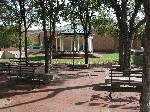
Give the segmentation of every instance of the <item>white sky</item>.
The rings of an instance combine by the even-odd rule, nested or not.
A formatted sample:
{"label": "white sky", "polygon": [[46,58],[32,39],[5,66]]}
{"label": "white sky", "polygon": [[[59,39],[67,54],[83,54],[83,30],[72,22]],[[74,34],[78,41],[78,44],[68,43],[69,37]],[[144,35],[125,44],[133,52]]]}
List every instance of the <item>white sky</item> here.
{"label": "white sky", "polygon": [[[58,27],[63,26],[67,24],[69,24],[69,22],[66,22],[61,20],[61,22],[55,25]],[[42,27],[34,26],[33,26],[27,30],[35,30],[42,29]]]}

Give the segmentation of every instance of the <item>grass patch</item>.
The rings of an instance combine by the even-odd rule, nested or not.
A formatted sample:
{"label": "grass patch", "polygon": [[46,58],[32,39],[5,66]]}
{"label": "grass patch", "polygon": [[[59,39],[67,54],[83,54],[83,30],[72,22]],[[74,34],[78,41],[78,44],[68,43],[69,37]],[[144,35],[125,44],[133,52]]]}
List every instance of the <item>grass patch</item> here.
{"label": "grass patch", "polygon": [[[103,64],[101,65],[106,64],[115,64],[117,63],[119,58],[119,54],[117,53],[98,53],[100,54],[100,58],[89,58],[89,64]],[[29,55],[28,60],[31,62],[39,62],[44,63],[45,61],[45,54],[39,54],[35,55]],[[133,65],[140,66],[142,65],[142,56],[132,56],[131,62]],[[73,63],[73,59],[52,59],[52,63],[55,64],[60,63],[71,64]],[[84,64],[85,60],[86,59],[75,59],[74,62],[76,64]],[[0,62],[9,62],[9,59],[0,59]]]}
{"label": "grass patch", "polygon": [[[118,60],[118,55],[119,57],[118,53],[98,53],[101,55],[100,58],[89,58],[89,64],[103,64],[112,63],[116,63]],[[44,58],[44,54],[39,54],[35,55],[30,55],[29,60],[29,61],[44,62],[45,61]],[[73,59],[52,59],[52,63],[57,64],[55,63],[59,63],[72,64],[73,63]],[[77,64],[84,64],[85,60],[86,59],[74,59],[74,63]]]}
{"label": "grass patch", "polygon": [[138,66],[142,66],[143,62],[143,56],[142,55],[136,56],[137,55],[133,55],[131,59],[131,63],[134,65]]}

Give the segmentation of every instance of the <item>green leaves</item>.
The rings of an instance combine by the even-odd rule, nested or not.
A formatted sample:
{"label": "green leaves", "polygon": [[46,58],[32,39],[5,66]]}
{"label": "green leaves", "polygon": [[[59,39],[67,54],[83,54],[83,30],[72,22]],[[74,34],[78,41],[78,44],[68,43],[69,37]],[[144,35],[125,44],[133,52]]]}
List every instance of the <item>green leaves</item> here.
{"label": "green leaves", "polygon": [[106,35],[115,33],[115,28],[116,30],[115,25],[113,20],[109,18],[101,17],[102,18],[98,17],[100,18],[96,18],[92,20],[92,24],[93,26],[96,30],[99,35],[106,36]]}
{"label": "green leaves", "polygon": [[10,26],[12,27],[6,26],[0,26],[0,47],[5,48],[7,48],[12,46],[16,47],[18,42],[19,42],[18,35],[18,29],[17,31],[18,27],[16,26]]}

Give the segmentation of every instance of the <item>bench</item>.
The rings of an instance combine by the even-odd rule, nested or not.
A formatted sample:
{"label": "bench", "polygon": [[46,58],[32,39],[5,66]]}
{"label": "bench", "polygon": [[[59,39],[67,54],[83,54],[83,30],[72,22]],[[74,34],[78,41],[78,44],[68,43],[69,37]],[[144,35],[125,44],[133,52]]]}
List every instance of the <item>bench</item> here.
{"label": "bench", "polygon": [[17,65],[6,62],[4,63],[0,63],[0,72],[1,76],[3,76],[9,81],[9,85],[11,83],[12,85],[11,77],[13,76],[17,76],[14,70],[15,70],[15,69]]}
{"label": "bench", "polygon": [[37,67],[41,66],[43,63],[30,63],[32,62],[26,64],[29,66],[31,66],[36,68]]}
{"label": "bench", "polygon": [[32,89],[34,89],[36,86],[35,81],[38,80],[38,84],[40,87],[41,83],[41,79],[43,79],[43,74],[44,76],[43,72],[41,75],[41,73],[37,73],[36,70],[38,67],[42,65],[42,63],[30,63],[26,64],[24,63],[20,63],[20,65],[19,63],[16,69],[16,70],[18,73],[18,77],[23,78],[24,78],[29,81],[30,81],[32,85]]}
{"label": "bench", "polygon": [[66,66],[69,67],[71,69],[84,69],[89,67],[88,64],[77,64],[73,65],[71,64]]}
{"label": "bench", "polygon": [[[12,62],[20,63],[21,62],[26,62],[26,58],[9,58],[9,61]],[[27,62],[29,62],[28,59]]]}
{"label": "bench", "polygon": [[[135,70],[134,69],[128,70],[124,70],[122,71],[114,69],[110,69],[110,74],[109,72],[110,76],[106,76],[105,79],[105,83],[107,84],[111,84],[112,82],[112,84],[121,82],[120,83],[120,85],[122,81],[123,86],[125,82],[128,82],[129,85],[133,85],[131,84],[135,82],[132,82],[137,80],[135,79],[139,80],[139,77],[141,80],[142,76],[142,70],[139,69]],[[122,75],[125,73],[127,75]]]}
{"label": "bench", "polygon": [[111,85],[110,96],[110,98],[113,90],[113,86],[116,85],[117,87],[121,85],[134,86],[142,86],[142,69],[134,69],[122,70],[114,68],[112,68],[108,71],[110,71],[110,76],[106,76],[105,78],[105,82],[106,84],[110,84]]}

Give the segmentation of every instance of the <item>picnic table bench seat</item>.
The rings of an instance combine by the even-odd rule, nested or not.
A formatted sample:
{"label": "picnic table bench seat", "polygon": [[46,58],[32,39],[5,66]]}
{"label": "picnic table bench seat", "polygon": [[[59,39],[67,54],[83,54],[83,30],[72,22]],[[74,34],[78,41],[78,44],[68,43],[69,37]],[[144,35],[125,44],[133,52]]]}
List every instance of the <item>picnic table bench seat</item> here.
{"label": "picnic table bench seat", "polygon": [[138,78],[142,79],[142,69],[133,69],[123,70],[112,69],[108,70],[110,71],[110,76],[107,76],[105,81],[107,82],[105,83],[111,83],[111,85],[120,81],[115,81],[118,80],[122,81],[122,83],[127,82],[128,81],[127,85],[128,83],[129,85],[133,83],[133,80],[130,79],[134,79],[136,82],[136,78],[138,81]]}
{"label": "picnic table bench seat", "polygon": [[6,62],[2,63],[0,63],[0,75],[5,77],[9,82],[9,85],[11,83],[12,84],[11,78],[12,76],[16,76],[16,72],[13,70],[15,69],[17,65],[15,64],[13,64]]}
{"label": "picnic table bench seat", "polygon": [[70,68],[70,69],[74,69],[72,68],[76,69],[81,68],[79,69],[84,69],[89,67],[88,64],[73,64],[75,65],[71,64],[66,66]]}
{"label": "picnic table bench seat", "polygon": [[[26,58],[9,58],[9,61],[12,62],[20,63],[21,62],[26,62]],[[29,62],[28,59],[27,62]]]}

